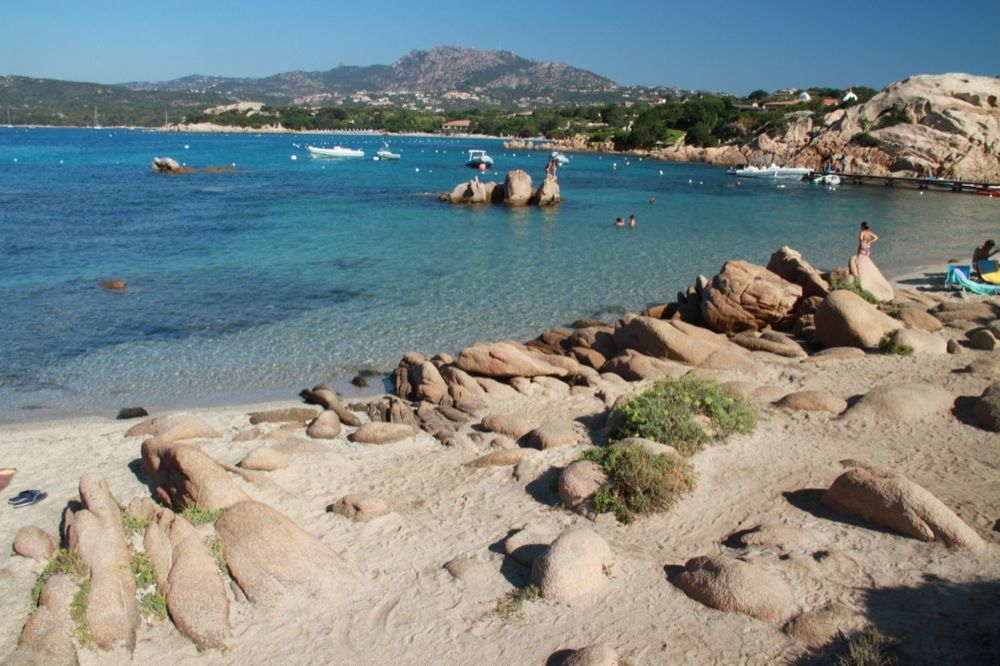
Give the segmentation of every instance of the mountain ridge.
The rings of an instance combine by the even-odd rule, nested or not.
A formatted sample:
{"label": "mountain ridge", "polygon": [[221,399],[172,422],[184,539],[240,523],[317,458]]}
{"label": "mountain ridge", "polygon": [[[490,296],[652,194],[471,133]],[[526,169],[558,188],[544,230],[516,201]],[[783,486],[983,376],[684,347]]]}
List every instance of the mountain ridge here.
{"label": "mountain ridge", "polygon": [[191,75],[163,82],[129,82],[122,85],[133,90],[150,91],[214,93],[236,100],[254,100],[277,104],[299,104],[348,103],[360,94],[387,93],[423,98],[425,105],[441,104],[440,97],[448,93],[457,98],[486,105],[503,105],[519,99],[529,107],[534,98],[537,105],[601,102],[617,95],[623,88],[612,80],[589,71],[558,62],[530,60],[508,51],[472,49],[454,46],[440,46],[429,50],[413,50],[390,65],[343,65],[327,70],[295,70],[258,78]]}

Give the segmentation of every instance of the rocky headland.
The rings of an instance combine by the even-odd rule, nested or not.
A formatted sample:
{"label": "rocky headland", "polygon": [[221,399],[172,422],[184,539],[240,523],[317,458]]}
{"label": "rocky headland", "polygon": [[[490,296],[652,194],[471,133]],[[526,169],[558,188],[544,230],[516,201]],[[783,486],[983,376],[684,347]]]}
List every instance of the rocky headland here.
{"label": "rocky headland", "polygon": [[[1000,183],[1000,79],[954,73],[941,75],[917,75],[891,84],[864,104],[824,113],[796,112],[788,114],[779,128],[767,128],[745,143],[708,147],[686,146],[682,140],[675,145],[636,154],[664,160],[701,162],[726,167],[749,165],[766,166],[774,163],[785,166],[806,167],[818,170],[828,164],[836,170],[867,175],[933,177],[980,182]],[[572,151],[605,150],[608,146],[588,146],[583,135],[553,142],[514,141],[505,145],[509,148]]]}

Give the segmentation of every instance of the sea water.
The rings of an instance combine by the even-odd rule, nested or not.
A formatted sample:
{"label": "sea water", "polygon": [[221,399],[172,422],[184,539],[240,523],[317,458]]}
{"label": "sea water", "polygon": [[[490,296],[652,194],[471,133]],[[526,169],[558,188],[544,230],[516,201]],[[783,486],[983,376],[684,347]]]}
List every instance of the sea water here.
{"label": "sea water", "polygon": [[[819,268],[843,265],[856,248],[858,223],[867,219],[879,237],[872,256],[887,273],[967,255],[990,234],[996,235],[1000,201],[983,197],[846,184],[834,190],[794,181],[736,179],[719,168],[645,160],[621,155],[577,154],[557,173],[564,203],[551,209],[448,205],[436,196],[473,177],[501,182],[508,170],[523,169],[540,182],[549,153],[504,150],[499,140],[351,135],[188,134],[118,130],[0,128],[0,421],[114,412],[122,406],[178,407],[294,397],[298,389],[324,381],[349,391],[348,380],[363,370],[375,373],[373,390],[407,350],[453,353],[476,340],[529,339],[544,329],[589,316],[611,321],[624,312],[671,300],[700,274],[711,276],[730,258],[763,263],[782,245],[793,246]],[[365,159],[310,159],[307,144],[365,149]],[[154,156],[169,156],[199,171],[184,175],[153,175],[149,165]],[[485,148],[496,159],[494,170],[478,173],[463,165],[471,148]],[[370,159],[386,140],[401,160],[381,162]],[[101,279],[123,279],[128,287],[118,294],[98,286]],[[636,214],[636,228],[616,229],[614,219]]]}

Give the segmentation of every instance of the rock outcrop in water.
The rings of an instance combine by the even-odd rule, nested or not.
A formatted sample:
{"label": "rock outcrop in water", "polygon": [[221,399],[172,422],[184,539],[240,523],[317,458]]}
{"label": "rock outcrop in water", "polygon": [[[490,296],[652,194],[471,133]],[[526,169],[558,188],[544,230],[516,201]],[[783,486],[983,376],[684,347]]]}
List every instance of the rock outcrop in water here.
{"label": "rock outcrop in water", "polygon": [[528,173],[522,170],[509,171],[503,184],[480,181],[478,177],[458,185],[449,193],[442,193],[439,198],[444,201],[456,204],[478,204],[487,203],[504,204],[510,206],[523,206],[530,205],[547,206],[560,204],[560,189],[555,175],[547,174],[538,189],[533,189],[532,179]]}

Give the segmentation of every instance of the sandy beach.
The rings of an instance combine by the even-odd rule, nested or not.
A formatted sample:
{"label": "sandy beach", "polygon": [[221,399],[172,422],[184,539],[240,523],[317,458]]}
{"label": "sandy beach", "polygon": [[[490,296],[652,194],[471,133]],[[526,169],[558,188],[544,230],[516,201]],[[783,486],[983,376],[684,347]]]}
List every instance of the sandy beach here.
{"label": "sandy beach", "polygon": [[[491,400],[444,445],[425,431],[383,447],[353,442],[347,425],[336,439],[310,439],[303,424],[250,424],[250,413],[303,406],[295,396],[281,403],[190,410],[218,432],[216,437],[189,440],[218,462],[233,466],[262,445],[283,453],[287,468],[231,476],[237,489],[283,514],[345,560],[347,571],[318,586],[289,585],[265,601],[250,600],[225,575],[231,633],[224,648],[199,649],[168,620],[142,620],[134,650],[82,647],[77,652],[81,664],[126,663],[561,664],[572,650],[603,642],[626,664],[819,663],[844,646],[835,638],[871,624],[897,644],[891,649],[906,663],[997,663],[1000,659],[1000,614],[995,603],[1000,587],[1000,436],[976,426],[970,406],[996,378],[963,370],[974,361],[996,359],[999,352],[974,350],[963,344],[960,353],[905,356],[873,353],[819,363],[755,352],[756,372],[697,369],[717,382],[741,382],[759,412],[755,432],[728,437],[691,457],[697,486],[668,511],[622,526],[609,513],[592,520],[561,507],[552,479],[593,444],[606,444],[603,421],[614,398],[652,383],[597,380],[587,387],[536,381]],[[124,434],[140,420],[85,419],[0,426],[0,465],[18,468],[3,500],[27,488],[43,489],[49,497],[30,507],[0,506],[0,542],[10,545],[19,529],[33,524],[57,538],[64,508],[78,497],[81,475],[105,481],[120,505],[152,495],[140,472],[141,438]],[[985,546],[971,549],[924,541],[832,510],[819,501],[823,490],[857,462],[893,470],[932,493],[976,533]],[[609,546],[614,561],[598,589],[565,602],[535,597],[513,608],[502,602],[531,581],[531,566],[503,549],[508,536],[526,527],[543,541],[578,525],[594,530]],[[785,582],[793,599],[785,617],[771,621],[711,608],[689,597],[671,581],[686,561],[704,554],[738,559]],[[513,442],[481,428],[486,414],[512,415],[533,427],[553,418],[574,421],[577,437],[568,445],[530,452],[520,464],[474,468],[465,464]],[[31,588],[46,563],[10,554],[0,566],[0,655],[11,655],[32,609]],[[936,387],[954,397],[952,408],[902,417],[851,410],[860,397],[889,382]],[[845,415],[788,409],[775,404],[783,395],[810,388],[851,404]],[[362,523],[328,511],[327,506],[348,494],[376,497],[389,503],[392,512]],[[932,268],[894,277],[895,284],[941,301],[1000,302],[931,289]],[[787,623],[833,605],[838,610],[833,631],[795,634]],[[937,335],[964,341],[968,325],[952,322]],[[767,537],[741,542],[736,534],[759,526]],[[211,524],[197,528],[207,540],[215,534]]]}

